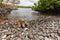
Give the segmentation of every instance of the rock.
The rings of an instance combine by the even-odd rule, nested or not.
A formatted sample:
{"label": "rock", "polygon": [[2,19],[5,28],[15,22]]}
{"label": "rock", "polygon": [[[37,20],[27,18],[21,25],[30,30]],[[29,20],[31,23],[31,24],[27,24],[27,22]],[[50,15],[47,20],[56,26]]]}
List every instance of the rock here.
{"label": "rock", "polygon": [[5,40],[7,39],[3,39],[1,40]]}
{"label": "rock", "polygon": [[7,35],[4,35],[0,38],[5,39]]}
{"label": "rock", "polygon": [[57,33],[60,38],[60,29]]}
{"label": "rock", "polygon": [[45,37],[45,40],[51,40],[49,38]]}
{"label": "rock", "polygon": [[31,35],[30,33],[28,36],[29,39],[32,39],[33,37],[32,33]]}

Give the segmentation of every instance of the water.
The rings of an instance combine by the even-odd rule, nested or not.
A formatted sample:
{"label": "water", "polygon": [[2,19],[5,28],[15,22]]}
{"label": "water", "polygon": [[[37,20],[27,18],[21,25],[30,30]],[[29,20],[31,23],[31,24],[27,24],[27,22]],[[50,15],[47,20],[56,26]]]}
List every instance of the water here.
{"label": "water", "polygon": [[[14,5],[23,6],[33,6],[35,2],[36,4],[38,0],[18,0],[14,3],[16,4]],[[1,3],[9,4],[15,4],[13,3],[10,2],[13,0],[8,1],[8,3],[7,2],[6,0],[2,0],[4,1]],[[20,2],[19,3],[19,1],[20,1]]]}
{"label": "water", "polygon": [[13,18],[17,20],[18,19],[30,20],[31,20],[35,19],[33,18],[33,14],[34,10],[33,12],[31,8],[18,8],[18,10],[13,10],[11,13],[11,15],[10,13],[8,17]]}

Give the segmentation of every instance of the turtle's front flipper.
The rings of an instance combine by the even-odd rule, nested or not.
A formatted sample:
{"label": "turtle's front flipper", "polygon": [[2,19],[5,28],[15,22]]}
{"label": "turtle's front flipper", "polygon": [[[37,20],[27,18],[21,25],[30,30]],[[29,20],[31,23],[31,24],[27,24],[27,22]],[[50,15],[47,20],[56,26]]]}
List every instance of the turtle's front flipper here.
{"label": "turtle's front flipper", "polygon": [[28,26],[29,25],[27,21],[23,20],[25,21],[21,20],[19,20],[14,23],[16,24],[22,27],[22,28]]}

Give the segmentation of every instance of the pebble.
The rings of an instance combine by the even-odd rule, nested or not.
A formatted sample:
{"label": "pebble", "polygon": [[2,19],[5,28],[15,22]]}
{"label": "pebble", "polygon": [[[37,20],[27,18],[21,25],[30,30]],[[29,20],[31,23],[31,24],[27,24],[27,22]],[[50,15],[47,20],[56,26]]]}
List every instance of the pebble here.
{"label": "pebble", "polygon": [[49,38],[45,37],[45,40],[51,40]]}
{"label": "pebble", "polygon": [[30,34],[29,33],[28,38],[32,39],[34,37],[32,36],[34,35]]}
{"label": "pebble", "polygon": [[7,39],[3,39],[1,40],[5,40]]}
{"label": "pebble", "polygon": [[5,35],[0,38],[5,39],[7,35]]}

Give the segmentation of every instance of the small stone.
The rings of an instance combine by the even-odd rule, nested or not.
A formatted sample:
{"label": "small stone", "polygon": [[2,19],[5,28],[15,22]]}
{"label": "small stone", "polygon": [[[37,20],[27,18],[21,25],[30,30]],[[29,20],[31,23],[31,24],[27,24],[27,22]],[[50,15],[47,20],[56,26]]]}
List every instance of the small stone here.
{"label": "small stone", "polygon": [[3,39],[1,40],[5,40],[7,39]]}
{"label": "small stone", "polygon": [[60,38],[60,31],[57,32],[57,33]]}
{"label": "small stone", "polygon": [[24,31],[28,30],[28,28],[24,28]]}
{"label": "small stone", "polygon": [[9,40],[11,36],[12,35],[10,35],[5,38],[8,40]]}
{"label": "small stone", "polygon": [[8,30],[4,30],[1,32],[8,32]]}
{"label": "small stone", "polygon": [[41,39],[45,38],[43,36],[39,36],[40,40]]}
{"label": "small stone", "polygon": [[6,23],[7,26],[9,23]]}
{"label": "small stone", "polygon": [[51,33],[51,37],[53,37],[54,39],[55,35],[54,33],[53,33]]}
{"label": "small stone", "polygon": [[4,24],[6,22],[1,22],[0,24]]}
{"label": "small stone", "polygon": [[34,37],[32,36],[34,35],[30,34],[29,33],[28,38],[32,39]]}
{"label": "small stone", "polygon": [[21,40],[21,38],[16,39],[19,40]]}
{"label": "small stone", "polygon": [[45,37],[45,40],[51,40],[49,38]]}
{"label": "small stone", "polygon": [[5,36],[2,36],[2,39],[6,38],[7,35],[3,35]]}

